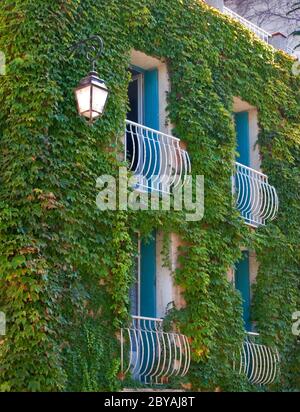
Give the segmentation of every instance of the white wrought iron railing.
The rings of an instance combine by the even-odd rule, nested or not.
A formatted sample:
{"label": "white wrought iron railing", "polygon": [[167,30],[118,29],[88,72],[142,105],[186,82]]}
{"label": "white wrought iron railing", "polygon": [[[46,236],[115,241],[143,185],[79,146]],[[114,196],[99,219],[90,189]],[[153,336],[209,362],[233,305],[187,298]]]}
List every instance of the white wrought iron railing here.
{"label": "white wrought iron railing", "polygon": [[224,6],[224,13],[228,15],[234,19],[237,20],[245,26],[250,30],[257,36],[262,40],[269,44],[269,41],[272,36],[272,35],[263,29],[246,19],[232,10]]}
{"label": "white wrought iron railing", "polygon": [[184,184],[185,180],[191,169],[191,165],[188,152],[180,147],[180,139],[166,134],[134,122],[126,120],[125,151],[125,158],[128,162],[129,168],[137,178],[136,188],[146,191],[153,191],[170,193],[179,185]]}
{"label": "white wrought iron railing", "polygon": [[166,332],[163,328],[163,319],[136,316],[132,316],[131,326],[121,329],[121,374],[126,375],[129,371],[133,378],[147,384],[156,383],[165,383],[170,377],[175,376],[182,377],[186,375],[189,369],[191,356],[190,348],[188,340],[186,336],[176,332]]}
{"label": "white wrought iron railing", "polygon": [[295,47],[294,47],[289,44],[286,49],[287,53],[294,57],[294,58],[299,60],[299,55],[297,55],[297,50],[295,50]]}
{"label": "white wrought iron railing", "polygon": [[268,220],[271,221],[276,217],[279,203],[277,193],[274,187],[268,183],[268,176],[262,173],[244,165],[236,162],[235,167],[236,171],[233,177],[233,191],[236,202],[236,206],[247,224],[257,227],[261,225],[265,225]]}
{"label": "white wrought iron railing", "polygon": [[250,382],[253,384],[264,385],[271,384],[275,381],[279,374],[280,366],[280,359],[278,350],[259,343],[259,333],[246,332],[246,338],[240,351],[240,355],[238,361],[234,366],[235,370],[238,370],[240,374],[245,374]]}

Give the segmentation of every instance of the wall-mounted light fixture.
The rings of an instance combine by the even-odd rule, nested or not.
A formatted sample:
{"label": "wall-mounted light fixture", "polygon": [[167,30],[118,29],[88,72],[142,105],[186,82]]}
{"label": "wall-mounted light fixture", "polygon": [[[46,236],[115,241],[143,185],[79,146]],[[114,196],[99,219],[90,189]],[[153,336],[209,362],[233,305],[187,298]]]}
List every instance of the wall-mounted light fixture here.
{"label": "wall-mounted light fixture", "polygon": [[85,77],[81,80],[75,91],[75,96],[79,115],[88,119],[90,124],[91,124],[99,117],[103,114],[107,100],[109,92],[105,84],[104,80],[100,79],[96,70],[96,62],[103,50],[103,41],[101,37],[97,35],[95,35],[78,42],[71,47],[73,51],[79,48],[86,48],[86,58],[92,65],[92,71]]}

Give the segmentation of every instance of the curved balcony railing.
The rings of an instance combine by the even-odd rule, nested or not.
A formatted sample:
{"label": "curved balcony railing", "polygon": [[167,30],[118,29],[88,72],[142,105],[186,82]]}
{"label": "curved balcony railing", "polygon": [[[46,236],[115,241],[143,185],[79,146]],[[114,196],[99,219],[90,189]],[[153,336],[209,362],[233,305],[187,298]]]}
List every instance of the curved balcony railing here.
{"label": "curved balcony railing", "polygon": [[188,153],[180,147],[180,140],[174,137],[131,121],[126,120],[125,153],[125,158],[128,162],[129,168],[137,178],[137,188],[146,191],[154,191],[170,193],[178,186],[184,183],[187,175],[190,174],[191,166]]}
{"label": "curved balcony railing", "polygon": [[175,376],[182,377],[186,375],[189,369],[191,355],[189,343],[187,337],[177,332],[167,332],[163,330],[163,319],[152,318],[136,316],[132,316],[132,321],[129,327],[121,329],[121,372],[125,376],[129,371],[133,378],[147,384],[156,383],[165,383],[170,377]]}
{"label": "curved balcony railing", "polygon": [[223,8],[224,13],[228,15],[232,18],[238,21],[250,30],[263,41],[269,44],[269,42],[272,37],[272,35],[258,26],[236,13],[232,10],[224,6],[224,10]]}
{"label": "curved balcony railing", "polygon": [[236,205],[246,223],[256,227],[261,225],[265,225],[268,220],[271,221],[276,217],[278,210],[278,197],[275,188],[268,183],[268,177],[264,174],[253,169],[236,162],[236,172],[233,178],[233,190],[236,200]]}
{"label": "curved balcony railing", "polygon": [[280,360],[278,350],[258,343],[259,338],[259,334],[250,332],[246,332],[246,338],[242,348],[241,348],[238,362],[235,365],[235,369],[239,371],[240,374],[245,374],[250,382],[253,384],[264,385],[271,384],[275,381],[279,374],[279,370]]}

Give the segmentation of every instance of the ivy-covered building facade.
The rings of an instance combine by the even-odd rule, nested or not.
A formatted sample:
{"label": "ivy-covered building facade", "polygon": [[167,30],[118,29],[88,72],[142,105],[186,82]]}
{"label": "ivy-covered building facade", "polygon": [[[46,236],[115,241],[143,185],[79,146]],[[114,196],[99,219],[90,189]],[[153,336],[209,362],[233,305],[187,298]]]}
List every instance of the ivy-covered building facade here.
{"label": "ivy-covered building facade", "polygon": [[[292,333],[293,315],[299,308],[299,238],[300,82],[295,59],[284,50],[276,49],[277,39],[265,40],[263,32],[252,30],[224,9],[221,2],[193,0],[121,0],[18,1],[2,0],[0,8],[0,48],[6,59],[5,74],[0,76],[0,238],[0,310],[6,317],[5,335],[0,336],[0,391],[120,391],[124,388],[167,388],[203,391],[299,391],[300,354],[296,336]],[[110,90],[103,115],[90,126],[77,112],[73,91],[89,68],[83,53],[71,51],[73,44],[98,33],[104,41],[104,48],[96,68]],[[144,178],[129,186],[125,206],[121,201],[121,184],[109,187],[103,176],[118,182],[123,171],[128,177],[137,176]],[[107,203],[116,204],[115,209],[98,205],[104,194]],[[188,188],[192,199],[176,197]],[[129,207],[127,202],[134,194],[137,207]],[[150,197],[155,206],[147,209],[144,205]]]}

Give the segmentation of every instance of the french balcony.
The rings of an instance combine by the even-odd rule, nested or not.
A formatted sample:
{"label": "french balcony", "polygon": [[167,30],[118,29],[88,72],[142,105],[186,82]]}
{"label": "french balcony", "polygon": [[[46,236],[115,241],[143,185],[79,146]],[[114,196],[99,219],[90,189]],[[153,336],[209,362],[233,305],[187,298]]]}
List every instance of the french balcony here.
{"label": "french balcony", "polygon": [[235,174],[233,177],[233,193],[235,198],[236,206],[246,223],[255,227],[265,225],[267,221],[272,221],[277,216],[279,202],[275,188],[268,183],[268,176],[262,173],[244,165],[236,162],[235,167]]}
{"label": "french balcony", "polygon": [[280,368],[280,359],[278,350],[259,343],[259,333],[246,332],[246,337],[243,345],[240,351],[239,358],[234,367],[239,373],[246,375],[251,384],[260,385],[266,385],[274,383],[279,374]]}
{"label": "french balcony", "polygon": [[145,384],[160,384],[167,383],[171,377],[182,377],[186,375],[189,369],[191,357],[189,342],[186,336],[176,332],[164,330],[163,319],[143,317],[139,316],[132,316],[131,324],[127,327],[121,329],[121,373],[124,376],[130,372],[133,379],[137,380]]}
{"label": "french balcony", "polygon": [[189,156],[186,150],[181,147],[180,139],[131,121],[126,120],[125,151],[125,158],[128,164],[129,169],[137,179],[136,188],[142,191],[155,191],[161,193],[172,193],[175,188],[184,184],[187,176],[191,171],[191,165]]}

